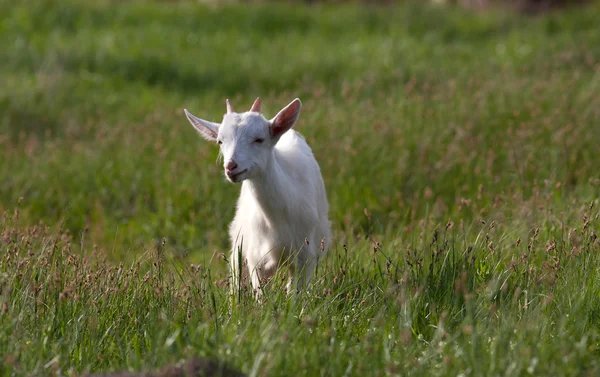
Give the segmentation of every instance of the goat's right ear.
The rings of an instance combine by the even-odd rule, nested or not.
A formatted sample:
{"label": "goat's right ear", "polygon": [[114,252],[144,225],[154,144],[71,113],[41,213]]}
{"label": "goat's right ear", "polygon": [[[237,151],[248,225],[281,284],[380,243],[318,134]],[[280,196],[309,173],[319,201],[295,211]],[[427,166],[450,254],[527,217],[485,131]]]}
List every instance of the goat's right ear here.
{"label": "goat's right ear", "polygon": [[271,135],[273,139],[280,137],[284,133],[291,129],[299,117],[300,111],[302,105],[300,100],[297,98],[294,100],[284,108],[271,120]]}
{"label": "goat's right ear", "polygon": [[192,114],[185,109],[184,110],[185,114],[187,118],[193,126],[206,140],[216,142],[218,133],[218,128],[220,124],[204,120],[197,117]]}

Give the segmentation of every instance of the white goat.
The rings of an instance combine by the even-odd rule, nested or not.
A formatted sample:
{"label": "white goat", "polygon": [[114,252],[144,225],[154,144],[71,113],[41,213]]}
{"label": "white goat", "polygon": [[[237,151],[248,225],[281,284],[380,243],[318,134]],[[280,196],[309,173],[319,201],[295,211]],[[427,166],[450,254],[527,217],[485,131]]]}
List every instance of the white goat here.
{"label": "white goat", "polygon": [[243,182],[234,221],[230,224],[232,287],[236,287],[240,274],[239,250],[247,265],[253,289],[259,297],[263,291],[261,285],[273,276],[278,267],[285,264],[290,268],[287,292],[291,291],[295,275],[298,289],[305,288],[311,279],[321,252],[328,249],[331,237],[326,194],[319,166],[309,146],[300,134],[291,129],[299,117],[302,102],[297,98],[284,108],[272,120],[267,120],[260,112],[261,100],[257,98],[249,112],[235,113],[228,99],[226,113],[221,124],[203,120],[184,110],[189,121],[204,138],[218,143],[224,159],[225,176],[232,183]]}

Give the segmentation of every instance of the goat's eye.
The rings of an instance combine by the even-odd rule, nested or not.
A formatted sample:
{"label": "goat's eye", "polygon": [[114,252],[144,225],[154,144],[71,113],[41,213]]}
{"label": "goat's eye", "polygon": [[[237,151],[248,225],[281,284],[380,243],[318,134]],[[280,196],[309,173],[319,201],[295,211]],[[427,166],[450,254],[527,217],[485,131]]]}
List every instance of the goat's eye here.
{"label": "goat's eye", "polygon": [[264,142],[264,139],[262,138],[258,138],[254,140],[254,142],[260,144]]}
{"label": "goat's eye", "polygon": [[218,145],[221,145],[223,143],[221,142],[223,141],[219,140],[217,141]]}

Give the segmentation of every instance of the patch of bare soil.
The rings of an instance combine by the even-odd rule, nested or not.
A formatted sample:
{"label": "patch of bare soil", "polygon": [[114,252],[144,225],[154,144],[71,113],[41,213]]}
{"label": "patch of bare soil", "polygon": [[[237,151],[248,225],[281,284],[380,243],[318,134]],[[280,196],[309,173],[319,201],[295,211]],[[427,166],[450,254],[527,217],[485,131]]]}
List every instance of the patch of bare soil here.
{"label": "patch of bare soil", "polygon": [[131,372],[120,372],[105,374],[88,374],[84,377],[246,377],[246,375],[238,371],[232,369],[228,367],[221,362],[209,359],[199,359],[193,358],[180,365],[176,365],[168,366],[157,371],[150,371],[130,373]]}

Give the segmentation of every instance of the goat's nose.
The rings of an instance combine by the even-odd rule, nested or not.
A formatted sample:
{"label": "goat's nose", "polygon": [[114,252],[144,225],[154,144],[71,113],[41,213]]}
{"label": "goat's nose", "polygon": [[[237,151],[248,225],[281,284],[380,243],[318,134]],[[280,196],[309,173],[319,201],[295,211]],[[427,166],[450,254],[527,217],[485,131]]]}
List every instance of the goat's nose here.
{"label": "goat's nose", "polygon": [[236,162],[234,160],[230,160],[226,165],[225,167],[227,171],[231,171],[235,170],[238,166]]}

